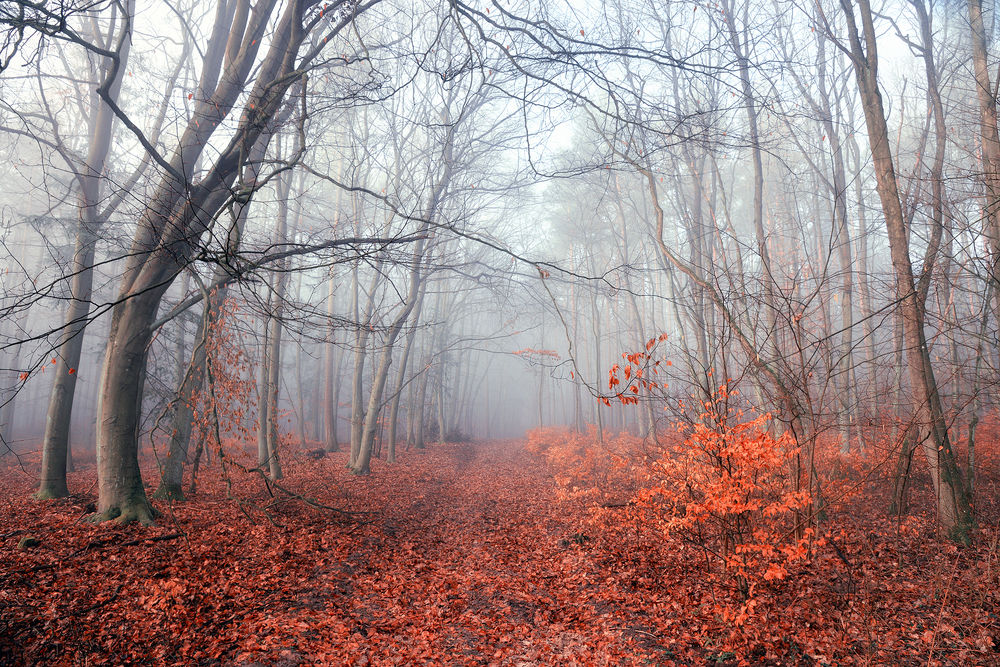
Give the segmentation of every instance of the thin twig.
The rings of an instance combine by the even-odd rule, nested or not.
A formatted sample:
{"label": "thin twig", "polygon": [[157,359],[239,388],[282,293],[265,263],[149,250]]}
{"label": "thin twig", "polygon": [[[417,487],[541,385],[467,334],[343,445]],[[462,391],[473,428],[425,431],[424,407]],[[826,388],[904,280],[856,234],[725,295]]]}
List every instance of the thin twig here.
{"label": "thin twig", "polygon": [[100,602],[91,605],[81,610],[70,614],[73,616],[80,616],[89,613],[114,601],[118,598],[121,591],[124,586],[124,583],[120,583],[109,598]]}

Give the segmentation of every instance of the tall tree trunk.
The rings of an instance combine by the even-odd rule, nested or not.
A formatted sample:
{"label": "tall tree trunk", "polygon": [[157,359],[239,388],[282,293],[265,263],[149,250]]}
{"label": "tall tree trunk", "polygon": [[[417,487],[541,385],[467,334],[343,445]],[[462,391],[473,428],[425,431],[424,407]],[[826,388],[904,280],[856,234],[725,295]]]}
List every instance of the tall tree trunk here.
{"label": "tall tree trunk", "polygon": [[373,272],[367,295],[367,300],[363,316],[358,319],[359,301],[359,279],[356,267],[353,284],[354,294],[353,298],[356,327],[353,374],[352,379],[350,449],[349,467],[354,468],[361,450],[365,419],[364,384],[364,373],[368,341],[374,326],[374,312],[377,286],[381,271],[380,261]]}
{"label": "tall tree trunk", "polygon": [[[278,413],[281,373],[281,348],[283,333],[283,316],[287,294],[288,274],[288,259],[279,261],[277,266],[268,325],[266,364],[267,368],[266,382],[264,386],[265,398],[267,405],[267,418],[265,430],[269,475],[273,481],[283,478],[279,455],[281,430],[279,424]],[[275,245],[280,246],[286,243],[288,239],[289,200],[292,189],[291,176],[287,172],[278,176],[276,189],[278,208],[275,233]],[[296,223],[290,236],[294,236]]]}
{"label": "tall tree trunk", "polygon": [[[79,188],[78,221],[70,282],[70,299],[66,309],[60,342],[56,350],[55,380],[50,394],[43,439],[41,479],[36,498],[43,499],[67,496],[66,471],[70,464],[69,447],[73,403],[78,376],[76,372],[80,364],[85,328],[88,322],[93,288],[93,269],[98,235],[105,219],[99,211],[106,164],[110,152],[115,115],[94,93],[88,154],[81,170],[77,175]],[[131,21],[135,11],[135,0],[130,0],[123,8],[125,15],[120,19],[126,23],[118,48],[118,63],[105,62],[102,68],[102,86],[107,86],[107,95],[114,100],[118,99],[131,48]],[[111,32],[123,27],[112,24]]]}
{"label": "tall tree trunk", "polygon": [[875,170],[877,187],[889,239],[896,293],[900,303],[910,380],[916,415],[917,439],[925,455],[936,495],[939,520],[945,532],[956,541],[969,542],[973,521],[967,490],[953,454],[943,411],[925,339],[924,316],[912,270],[906,226],[900,198],[882,99],[878,86],[876,35],[869,0],[857,0],[863,31],[859,33],[851,0],[841,0],[847,22],[853,63],[861,97]]}
{"label": "tall tree trunk", "polygon": [[967,0],[970,20],[973,67],[980,113],[980,133],[985,194],[985,230],[991,246],[992,257],[990,277],[994,285],[994,304],[996,321],[1000,323],[1000,135],[998,131],[998,111],[996,98],[989,72],[989,59],[983,15],[982,0]]}
{"label": "tall tree trunk", "polygon": [[[269,338],[271,333],[270,326],[270,316],[266,315],[263,320],[263,340],[261,346],[261,353],[260,366],[257,381],[257,404],[258,409],[257,424],[257,467],[261,470],[269,470],[268,437],[267,431],[271,422],[269,414],[270,406],[268,384],[270,364],[268,358],[270,350]],[[270,295],[267,302],[267,309],[269,313],[272,306],[272,295]]]}
{"label": "tall tree trunk", "polygon": [[74,252],[70,290],[71,296],[66,310],[63,334],[57,352],[55,369],[56,375],[50,395],[43,440],[41,476],[39,489],[35,495],[41,500],[67,496],[69,492],[66,482],[73,402],[84,340],[84,331],[90,310],[96,239],[95,230],[81,220]]}
{"label": "tall tree trunk", "polygon": [[[332,452],[339,450],[337,431],[339,381],[340,363],[344,355],[337,351],[333,334],[325,346],[324,383],[324,427],[325,451]],[[336,288],[338,282],[332,274],[327,281],[327,314],[331,330],[336,316]],[[340,225],[343,188],[338,188],[334,204],[332,230],[337,232]],[[336,173],[338,181],[342,177],[343,169],[343,160],[338,160]],[[335,355],[338,359],[336,370],[334,363]]]}
{"label": "tall tree trunk", "polygon": [[[422,280],[420,275],[425,244],[423,238],[416,242],[412,259],[409,290],[403,305],[385,334],[378,366],[370,389],[360,450],[352,468],[354,474],[368,474],[370,470],[370,463],[381,411],[383,395],[392,360],[392,351],[400,332],[422,296],[421,284]],[[422,226],[422,232],[426,233],[428,224]],[[390,447],[394,447],[394,443],[390,443]]]}

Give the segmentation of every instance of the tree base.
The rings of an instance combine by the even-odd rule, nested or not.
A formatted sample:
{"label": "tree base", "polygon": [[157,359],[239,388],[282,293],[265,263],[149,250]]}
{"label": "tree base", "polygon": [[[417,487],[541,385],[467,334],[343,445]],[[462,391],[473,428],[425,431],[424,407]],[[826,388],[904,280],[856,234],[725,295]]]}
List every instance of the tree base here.
{"label": "tree base", "polygon": [[967,518],[949,529],[947,536],[950,540],[962,546],[968,547],[971,546],[973,533],[975,529],[975,522]]}
{"label": "tree base", "polygon": [[35,499],[44,501],[67,497],[70,495],[67,486],[57,487],[46,486],[46,487],[41,488],[32,495]]}
{"label": "tree base", "polygon": [[143,499],[129,502],[123,505],[110,507],[106,510],[89,516],[87,520],[92,523],[102,523],[106,521],[113,521],[120,525],[138,522],[144,526],[153,526],[158,513],[147,500]]}
{"label": "tree base", "polygon": [[162,483],[152,495],[153,499],[182,502],[187,500],[180,484],[174,484]]}

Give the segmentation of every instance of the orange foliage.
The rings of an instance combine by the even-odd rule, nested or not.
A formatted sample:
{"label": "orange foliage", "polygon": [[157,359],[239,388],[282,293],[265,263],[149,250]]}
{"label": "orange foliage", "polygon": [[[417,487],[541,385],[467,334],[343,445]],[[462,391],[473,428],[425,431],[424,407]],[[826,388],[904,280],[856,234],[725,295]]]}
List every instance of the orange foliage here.
{"label": "orange foliage", "polygon": [[610,503],[615,504],[629,500],[636,490],[635,475],[631,465],[640,453],[642,445],[641,440],[626,433],[605,440],[602,445],[597,442],[596,427],[590,425],[587,434],[560,427],[546,427],[534,429],[527,434],[526,448],[529,452],[543,456],[554,477],[561,498],[583,499],[598,506]]}
{"label": "orange foliage", "polygon": [[724,388],[714,403],[707,403],[701,421],[691,426],[678,425],[677,429],[687,435],[680,444],[659,446],[656,455],[648,457],[643,474],[643,487],[636,497],[641,522],[664,533],[677,535],[702,549],[707,564],[718,563],[737,584],[744,598],[751,598],[761,581],[784,579],[788,564],[805,557],[809,529],[796,531],[797,514],[808,505],[808,494],[790,488],[787,470],[798,449],[788,432],[776,438],[769,432],[770,414],[744,420],[743,414],[717,410],[726,400]]}
{"label": "orange foliage", "polygon": [[[996,422],[983,419],[977,454],[982,462],[977,488],[980,528],[975,545],[962,549],[936,540],[932,514],[910,516],[896,528],[873,485],[830,511],[827,540],[808,561],[788,563],[784,581],[761,578],[753,596],[744,602],[725,567],[706,575],[703,550],[677,530],[666,532],[641,521],[645,509],[629,502],[659,451],[630,436],[595,438],[552,429],[533,433],[530,453],[516,443],[465,443],[400,453],[400,463],[370,477],[356,478],[346,468],[346,451],[314,461],[292,454],[286,457],[284,487],[327,506],[361,512],[350,518],[309,505],[234,467],[231,488],[219,476],[207,476],[195,500],[170,505],[155,501],[165,516],[157,527],[92,525],[80,519],[94,499],[94,465],[81,465],[68,477],[74,497],[49,503],[32,499],[34,479],[21,466],[37,471],[37,452],[0,471],[0,664],[329,665],[459,664],[536,665],[996,665],[1000,650],[997,505],[998,457]],[[552,483],[555,471],[564,485],[606,471],[556,471],[551,465],[611,466],[596,486],[621,496],[574,493]],[[681,448],[695,430],[661,432],[661,447]],[[38,537],[39,547],[18,549],[20,538]],[[144,475],[155,476],[155,460],[145,457]],[[932,493],[926,479],[914,491]]]}

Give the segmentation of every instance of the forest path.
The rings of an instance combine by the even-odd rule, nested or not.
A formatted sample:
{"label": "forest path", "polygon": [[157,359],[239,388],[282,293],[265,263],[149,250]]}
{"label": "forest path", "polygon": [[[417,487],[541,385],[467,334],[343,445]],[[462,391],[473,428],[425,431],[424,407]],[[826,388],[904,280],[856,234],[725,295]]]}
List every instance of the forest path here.
{"label": "forest path", "polygon": [[[837,544],[796,565],[786,580],[761,585],[742,626],[724,615],[741,601],[723,572],[707,573],[700,551],[613,512],[598,523],[591,521],[581,499],[565,499],[545,463],[516,442],[436,444],[423,451],[400,451],[398,464],[373,461],[374,474],[362,478],[348,473],[344,451],[313,461],[303,452],[285,451],[283,487],[298,495],[289,496],[231,464],[227,480],[215,461],[200,474],[198,492],[181,504],[154,503],[161,513],[156,527],[93,525],[82,520],[94,499],[94,465],[83,462],[70,478],[71,499],[39,502],[31,497],[38,461],[0,471],[0,665],[136,664],[232,667],[323,665],[733,665],[740,659],[755,665],[870,664],[1000,664],[997,531],[984,525],[980,544],[965,550],[933,539],[933,516],[910,518],[901,530],[887,530],[875,496],[865,496],[832,516],[829,532]],[[980,476],[985,504],[996,498],[996,463]],[[231,445],[228,460],[252,466],[256,453]],[[148,456],[143,474],[154,480],[156,463]],[[20,549],[19,541],[30,536],[38,542]],[[586,474],[569,458],[570,474]],[[316,504],[352,511],[349,517]]]}
{"label": "forest path", "polygon": [[[624,627],[623,618],[633,616],[616,603],[627,599],[605,563],[596,562],[572,537],[585,532],[583,516],[565,513],[548,470],[517,443],[461,443],[440,446],[410,455],[430,465],[416,465],[421,472],[412,478],[413,488],[397,488],[404,503],[384,507],[382,529],[387,541],[380,540],[365,557],[357,557],[350,596],[357,619],[367,619],[384,629],[395,627],[395,617],[433,638],[445,655],[463,662],[491,664],[590,664],[598,650],[599,661],[617,656],[627,665],[637,649],[630,644],[638,637],[644,645],[649,639]],[[404,572],[392,580],[377,563],[385,557]],[[391,611],[377,608],[396,581]],[[358,629],[365,634],[364,620]]]}
{"label": "forest path", "polygon": [[[6,505],[0,523],[0,664],[145,663],[189,665],[250,665],[486,664],[511,665],[634,664],[641,653],[657,664],[667,652],[641,617],[643,604],[667,604],[667,599],[636,599],[633,568],[574,536],[589,531],[581,507],[559,500],[550,472],[518,442],[444,444],[400,453],[398,464],[373,461],[374,475],[351,476],[343,451],[316,461],[288,452],[282,486],[322,504],[364,513],[351,520],[265,488],[258,475],[228,472],[237,501],[227,498],[227,480],[214,463],[199,478],[199,492],[183,504],[156,504],[162,514],[155,528],[95,526],[79,521],[92,495],[93,467],[84,466],[70,477],[70,488],[90,491],[50,504],[31,499],[29,475],[0,475],[0,497]],[[39,548],[16,550],[17,539],[27,531],[41,540]]]}

